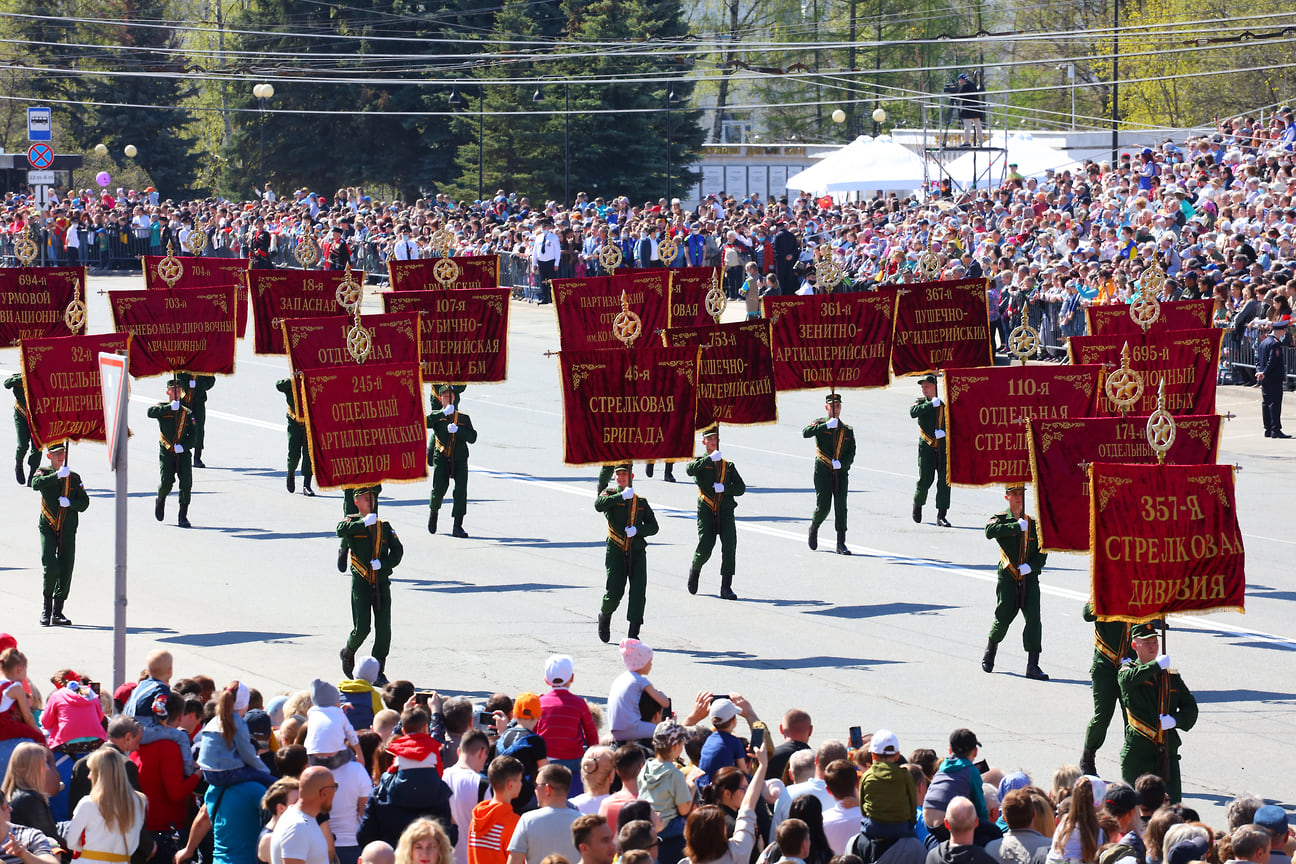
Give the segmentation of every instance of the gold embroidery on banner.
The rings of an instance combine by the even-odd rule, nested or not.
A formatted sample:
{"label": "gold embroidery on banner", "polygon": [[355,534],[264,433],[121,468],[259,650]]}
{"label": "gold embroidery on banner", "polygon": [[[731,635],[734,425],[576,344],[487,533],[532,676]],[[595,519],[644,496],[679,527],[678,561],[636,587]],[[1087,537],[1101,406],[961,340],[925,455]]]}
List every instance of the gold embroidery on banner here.
{"label": "gold embroidery on banner", "polygon": [[1040,440],[1042,452],[1047,452],[1052,445],[1065,437],[1065,432],[1085,426],[1084,421],[1051,421],[1041,427],[1046,430],[1041,436]]}
{"label": "gold embroidery on banner", "polygon": [[1205,487],[1206,492],[1213,495],[1223,508],[1230,509],[1228,497],[1218,474],[1211,473],[1209,474],[1189,474],[1186,479],[1189,483]]}
{"label": "gold embroidery on banner", "polygon": [[608,369],[606,364],[573,364],[570,368],[572,387],[573,391],[579,390],[582,383],[595,371]]}
{"label": "gold embroidery on banner", "polygon": [[674,369],[677,373],[686,378],[691,385],[695,384],[694,375],[696,365],[693,359],[685,360],[666,360],[659,363],[660,366]]}
{"label": "gold embroidery on banner", "polygon": [[1105,511],[1111,499],[1121,492],[1123,487],[1133,483],[1133,477],[1103,476],[1099,482],[1099,511]]}
{"label": "gold embroidery on banner", "polygon": [[991,379],[989,375],[982,374],[976,375],[970,374],[966,375],[951,376],[948,382],[948,394],[950,401],[955,400],[972,387],[976,385],[988,383]]}

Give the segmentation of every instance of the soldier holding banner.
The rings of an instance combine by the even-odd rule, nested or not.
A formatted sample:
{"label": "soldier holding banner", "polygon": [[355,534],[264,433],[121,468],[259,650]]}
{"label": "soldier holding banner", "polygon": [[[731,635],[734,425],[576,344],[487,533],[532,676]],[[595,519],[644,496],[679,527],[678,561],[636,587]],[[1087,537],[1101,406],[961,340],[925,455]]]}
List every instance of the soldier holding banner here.
{"label": "soldier holding banner", "polygon": [[937,525],[944,527],[951,527],[945,516],[950,505],[950,489],[946,479],[946,408],[937,394],[937,377],[933,374],[926,374],[919,379],[922,395],[910,409],[910,416],[918,421],[920,433],[918,452],[919,476],[914,496],[912,516],[915,523],[920,523],[922,518],[922,508],[926,503],[929,491],[934,479],[936,483]]}
{"label": "soldier holding banner", "polygon": [[[348,488],[344,489],[343,500],[343,512],[344,518],[353,516],[360,513],[355,502],[356,490]],[[337,560],[337,567],[339,573],[346,573],[348,568],[347,557],[347,546],[345,542],[340,545]],[[370,512],[377,513],[379,506],[379,497],[382,491],[382,484],[375,484],[369,488],[371,492],[371,508]]]}
{"label": "soldier holding banner", "polygon": [[345,678],[353,679],[356,652],[370,632],[370,617],[372,609],[374,640],[371,653],[379,662],[379,675],[376,684],[386,684],[385,663],[390,647],[391,598],[390,579],[394,568],[400,564],[403,556],[403,546],[392,527],[378,518],[375,512],[376,492],[373,487],[360,487],[351,492],[357,512],[339,522],[336,532],[349,556],[351,576],[351,603],[353,628],[340,655]]}
{"label": "soldier holding banner", "polygon": [[292,379],[282,379],[276,383],[276,389],[286,396],[288,410],[286,414],[288,442],[286,486],[290,493],[295,493],[295,478],[297,467],[300,461],[303,483],[303,494],[310,497],[315,495],[312,485],[312,466],[305,426],[296,406]]}
{"label": "soldier holding banner", "polygon": [[842,555],[852,554],[845,544],[847,525],[847,499],[849,488],[849,471],[855,455],[856,445],[852,427],[840,422],[841,396],[833,391],[824,398],[826,415],[803,428],[803,438],[814,438],[817,447],[813,481],[816,497],[816,503],[809,532],[809,549],[817,550],[819,526],[827,519],[830,508],[833,512],[837,537],[836,553]]}
{"label": "soldier holding banner", "polygon": [[722,456],[719,446],[719,426],[714,423],[702,432],[702,439],[706,454],[688,464],[685,473],[693,477],[698,486],[697,525],[699,538],[688,576],[687,588],[690,594],[697,594],[701,568],[710,559],[717,537],[721,544],[721,599],[738,600],[732,589],[732,581],[735,574],[736,532],[734,513],[737,497],[745,493],[745,485],[736,467]]}
{"label": "soldier holding banner", "polygon": [[185,402],[192,413],[194,426],[193,447],[193,467],[206,468],[201,457],[204,447],[207,392],[214,387],[216,380],[215,375],[185,375],[183,379],[187,384],[185,391]]}
{"label": "soldier holding banner", "polygon": [[605,551],[606,586],[598,619],[598,636],[603,643],[610,642],[610,617],[619,604],[629,583],[630,597],[627,612],[629,638],[638,638],[643,619],[646,587],[646,538],[655,535],[659,529],[655,516],[647,500],[638,496],[631,485],[632,465],[628,463],[614,466],[616,486],[600,493],[595,501],[595,510],[605,515],[609,525]]}
{"label": "soldier holding banner", "polygon": [[453,527],[452,536],[459,538],[468,538],[462,524],[466,511],[469,445],[476,442],[477,434],[468,415],[459,411],[456,406],[456,393],[450,385],[442,384],[434,387],[441,407],[426,418],[433,435],[428,448],[428,463],[433,469],[433,475],[428,524],[428,532],[436,534],[439,511],[452,478],[454,483],[452,506]]}
{"label": "soldier holding banner", "polygon": [[[6,378],[4,386],[14,392],[15,403],[14,412],[14,420],[17,437],[17,443],[15,467],[15,476],[19,485],[29,485],[40,463],[41,456],[39,448],[35,446],[31,438],[27,415],[26,397],[23,385],[22,375],[16,373]],[[22,466],[26,456],[27,470]]]}
{"label": "soldier holding banner", "polygon": [[39,526],[42,547],[43,585],[43,603],[40,626],[69,626],[73,623],[62,612],[68,595],[75,559],[77,527],[80,513],[88,509],[89,499],[80,476],[66,467],[67,445],[62,441],[47,448],[51,466],[37,470],[33,476],[32,487],[42,498]]}
{"label": "soldier holding banner", "polygon": [[1041,551],[1037,523],[1024,512],[1025,484],[1012,484],[1004,490],[1009,509],[993,516],[984,529],[986,537],[997,542],[1001,549],[997,586],[997,603],[982,663],[983,672],[993,671],[998,646],[1020,610],[1024,619],[1023,643],[1028,655],[1026,677],[1037,680],[1049,680],[1038,664],[1041,647],[1040,595],[1039,576],[1048,556]]}
{"label": "soldier holding banner", "polygon": [[[1087,727],[1080,765],[1083,774],[1098,776],[1095,761],[1097,752],[1103,744],[1120,695],[1117,677],[1120,668],[1133,657],[1130,641],[1130,625],[1122,621],[1099,621],[1094,613],[1092,601],[1085,603],[1082,614],[1084,621],[1094,623],[1094,649],[1090,672],[1092,683],[1094,712]],[[1122,706],[1122,720],[1125,725],[1124,710]]]}
{"label": "soldier holding banner", "polygon": [[159,449],[160,480],[155,505],[155,519],[161,522],[165,516],[165,502],[178,476],[180,506],[177,524],[185,528],[191,527],[187,514],[192,490],[192,444],[196,430],[191,411],[183,405],[184,386],[180,379],[173,378],[167,381],[167,395],[170,401],[157,403],[148,409],[148,416],[158,421],[160,430]]}
{"label": "soldier holding banner", "polygon": [[1132,625],[1130,632],[1135,661],[1122,667],[1118,675],[1120,694],[1128,719],[1121,756],[1121,771],[1123,779],[1132,785],[1142,774],[1153,773],[1164,779],[1169,803],[1174,804],[1182,801],[1178,750],[1181,742],[1179,730],[1191,730],[1198,717],[1198,704],[1177,672],[1169,668],[1169,656],[1160,653],[1157,631],[1148,622]]}

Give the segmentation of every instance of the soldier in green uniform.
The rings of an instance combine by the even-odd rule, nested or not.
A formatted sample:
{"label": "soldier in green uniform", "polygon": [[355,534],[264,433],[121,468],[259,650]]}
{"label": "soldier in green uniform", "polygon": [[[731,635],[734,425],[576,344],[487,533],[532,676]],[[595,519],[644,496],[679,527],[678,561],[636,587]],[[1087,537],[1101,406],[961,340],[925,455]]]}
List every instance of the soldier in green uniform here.
{"label": "soldier in green uniform", "polygon": [[1127,720],[1121,758],[1121,772],[1124,780],[1133,785],[1139,776],[1149,772],[1160,776],[1165,783],[1169,803],[1174,804],[1181,802],[1181,786],[1179,762],[1180,730],[1191,730],[1198,717],[1197,703],[1177,672],[1169,668],[1169,657],[1160,653],[1157,632],[1149,623],[1132,625],[1130,632],[1135,660],[1123,666],[1117,675],[1121,699],[1125,707]]}
{"label": "soldier in green uniform", "polygon": [[[664,462],[664,471],[663,480],[669,483],[673,483],[677,482],[673,472],[674,461],[668,460]],[[645,475],[649,478],[654,477],[655,466],[655,462],[647,462],[645,468]]]}
{"label": "soldier in green uniform", "polygon": [[[41,455],[39,448],[34,445],[31,438],[27,415],[26,397],[21,374],[13,374],[5,380],[4,386],[13,391],[15,400],[14,420],[17,437],[17,443],[15,467],[15,477],[19,485],[30,485],[35,472],[40,463]],[[27,470],[22,466],[26,456]]]}
{"label": "soldier in green uniform", "polygon": [[312,466],[303,418],[296,405],[292,379],[282,379],[276,383],[276,389],[286,396],[288,410],[286,414],[288,442],[287,473],[286,485],[289,492],[294,494],[297,467],[300,461],[303,480],[303,494],[310,497],[315,495],[312,485]]}
{"label": "soldier in green uniform", "polygon": [[946,409],[938,395],[936,374],[926,374],[919,378],[922,395],[911,407],[910,416],[918,421],[920,433],[918,448],[919,476],[914,496],[912,516],[915,523],[921,523],[922,509],[927,500],[929,490],[934,479],[937,485],[936,498],[937,513],[936,524],[943,527],[951,527],[946,517],[950,502],[950,490],[946,478]]}
{"label": "soldier in green uniform", "polygon": [[40,620],[41,626],[69,626],[73,623],[62,613],[68,595],[75,560],[76,534],[80,514],[89,507],[89,498],[80,477],[66,466],[66,443],[57,443],[48,448],[50,466],[36,470],[31,487],[41,494],[42,501],[39,528],[42,546],[43,586],[43,608]]}
{"label": "soldier in green uniform", "polygon": [[606,585],[598,621],[599,639],[605,643],[610,642],[610,618],[620,603],[628,582],[630,594],[627,616],[629,623],[628,637],[637,639],[642,624],[645,605],[646,577],[646,538],[658,533],[658,524],[647,500],[638,496],[631,485],[632,467],[629,463],[616,465],[614,471],[616,486],[601,492],[595,500],[595,510],[605,515],[609,525],[605,553]]}
{"label": "soldier in green uniform", "polygon": [[[355,490],[347,487],[343,494],[343,512],[344,518],[353,516],[359,513],[355,500]],[[348,555],[346,543],[342,543],[339,548],[337,560],[337,568],[340,573],[348,572]],[[372,492],[372,507],[371,512],[377,513],[379,506],[379,497],[382,491],[382,484],[375,484],[369,488]]]}
{"label": "soldier in green uniform", "polygon": [[456,395],[452,386],[436,385],[435,392],[440,404],[440,408],[427,416],[428,429],[433,433],[428,448],[428,463],[433,469],[432,488],[429,502],[430,512],[427,526],[429,533],[436,534],[439,511],[452,478],[454,483],[452,506],[453,525],[452,536],[459,538],[469,537],[462,525],[466,512],[469,446],[477,441],[477,434],[468,415],[459,411],[455,403]]}
{"label": "soldier in green uniform", "polygon": [[[1094,624],[1094,649],[1090,672],[1092,684],[1094,712],[1087,726],[1080,766],[1082,773],[1098,777],[1095,763],[1096,753],[1104,743],[1109,726],[1119,700],[1118,671],[1132,656],[1128,623],[1120,621],[1099,621],[1094,613],[1092,602],[1086,602],[1083,608],[1083,619]],[[1124,710],[1122,706],[1122,720],[1124,725]]]}
{"label": "soldier in green uniform", "polygon": [[808,540],[811,551],[817,549],[819,527],[826,519],[831,508],[834,514],[837,539],[836,553],[842,555],[852,554],[845,544],[847,525],[847,500],[849,488],[849,471],[855,455],[856,445],[852,427],[840,422],[841,396],[835,392],[828,394],[825,400],[826,415],[803,428],[803,438],[815,438],[817,450],[813,478],[816,500]]}
{"label": "soldier in green uniform", "polygon": [[983,670],[988,673],[993,671],[997,649],[1018,612],[1022,612],[1024,620],[1023,643],[1028,655],[1026,677],[1038,680],[1049,680],[1038,664],[1041,642],[1039,573],[1045,565],[1047,557],[1040,549],[1036,522],[1024,512],[1025,485],[1020,484],[1006,486],[1005,495],[1009,505],[1008,510],[993,516],[984,528],[986,537],[997,542],[1001,549],[996,595],[995,621],[992,625],[982,663]]}
{"label": "soldier in green uniform", "polygon": [[207,393],[216,383],[215,375],[193,375],[185,374],[180,378],[185,384],[183,390],[185,403],[192,413],[194,429],[192,448],[193,452],[192,467],[201,468],[206,467],[201,458],[204,447]]}
{"label": "soldier in green uniform", "polygon": [[177,525],[186,528],[191,527],[187,514],[191,496],[192,480],[191,447],[194,434],[194,425],[191,411],[183,405],[183,382],[179,379],[170,379],[167,383],[167,394],[170,401],[157,403],[148,409],[148,416],[158,421],[160,430],[159,451],[160,480],[155,507],[155,519],[162,521],[165,515],[165,501],[178,476],[180,508]]}
{"label": "soldier in green uniform", "polygon": [[703,431],[702,439],[706,454],[689,463],[685,472],[694,479],[698,487],[697,526],[699,539],[689,572],[687,586],[690,594],[697,594],[701,567],[711,558],[717,536],[721,544],[721,599],[738,600],[731,587],[735,572],[736,532],[734,513],[737,497],[745,494],[745,485],[736,467],[722,456],[719,446],[719,427],[714,424]]}
{"label": "soldier in green uniform", "polygon": [[344,673],[347,679],[354,679],[354,664],[356,653],[370,632],[370,617],[372,609],[374,639],[371,653],[379,662],[380,672],[377,684],[386,684],[385,663],[390,645],[391,597],[390,580],[393,569],[400,564],[403,556],[403,547],[395,531],[376,515],[376,490],[370,486],[353,490],[356,513],[348,516],[338,523],[336,532],[349,556],[351,576],[351,604],[353,628],[340,655]]}

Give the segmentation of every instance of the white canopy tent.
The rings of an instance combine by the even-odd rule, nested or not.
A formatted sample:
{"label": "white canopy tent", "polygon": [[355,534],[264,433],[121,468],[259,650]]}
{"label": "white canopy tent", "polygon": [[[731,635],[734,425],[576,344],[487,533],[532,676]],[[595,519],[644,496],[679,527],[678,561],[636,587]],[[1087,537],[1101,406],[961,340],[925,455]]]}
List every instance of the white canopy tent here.
{"label": "white canopy tent", "polygon": [[1075,160],[1071,155],[1036,141],[1028,136],[1016,136],[1009,138],[1005,145],[1001,133],[996,141],[992,139],[992,146],[1005,149],[990,151],[969,151],[945,166],[944,171],[958,187],[966,189],[975,185],[980,188],[995,187],[1009,173],[1006,169],[1008,165],[1016,164],[1018,173],[1027,178],[1044,176],[1049,169],[1056,170],[1072,164]]}
{"label": "white canopy tent", "polygon": [[815,194],[821,194],[829,191],[828,183],[847,165],[858,156],[861,149],[873,141],[870,136],[861,135],[854,141],[838,150],[830,152],[815,164],[789,177],[785,184],[788,190],[798,192],[803,191]]}
{"label": "white canopy tent", "polygon": [[872,141],[858,148],[852,159],[838,170],[828,179],[827,188],[828,192],[878,191],[889,192],[911,191],[922,187],[925,173],[923,159],[905,147],[884,137]]}

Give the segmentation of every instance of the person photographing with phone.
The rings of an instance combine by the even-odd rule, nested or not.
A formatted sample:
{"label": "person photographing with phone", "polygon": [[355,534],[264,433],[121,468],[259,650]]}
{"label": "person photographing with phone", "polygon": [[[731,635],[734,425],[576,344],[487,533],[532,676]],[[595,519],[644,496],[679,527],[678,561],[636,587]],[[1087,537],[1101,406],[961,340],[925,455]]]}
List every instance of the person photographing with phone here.
{"label": "person photographing with phone", "polygon": [[698,765],[709,783],[721,769],[732,766],[747,774],[751,773],[747,745],[732,732],[740,715],[747,721],[752,737],[752,749],[765,749],[764,727],[749,702],[738,693],[727,696],[715,696],[711,702],[708,715],[714,730],[704,743]]}

